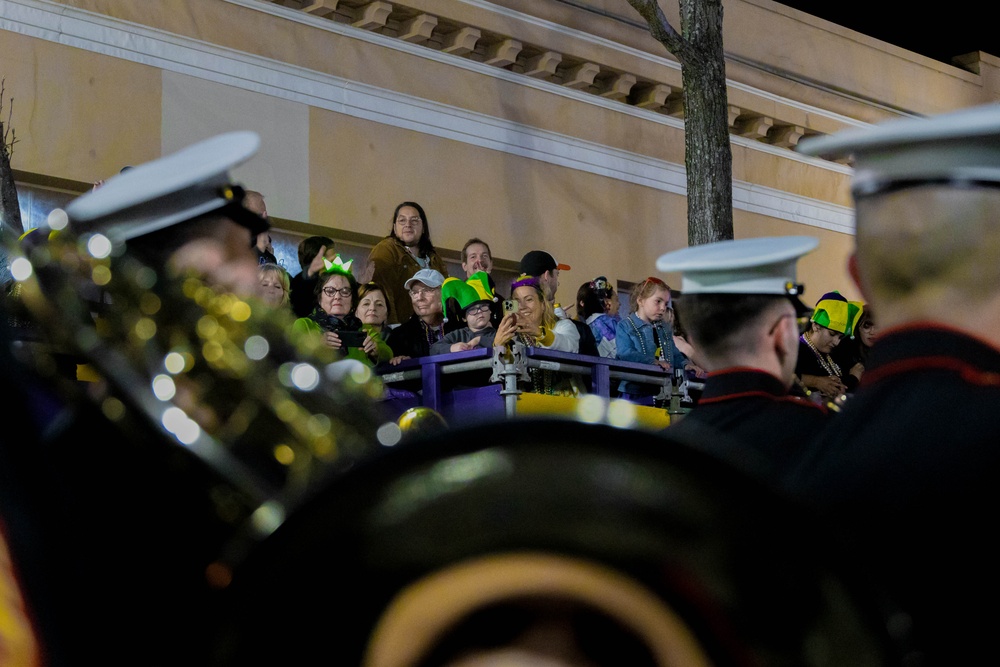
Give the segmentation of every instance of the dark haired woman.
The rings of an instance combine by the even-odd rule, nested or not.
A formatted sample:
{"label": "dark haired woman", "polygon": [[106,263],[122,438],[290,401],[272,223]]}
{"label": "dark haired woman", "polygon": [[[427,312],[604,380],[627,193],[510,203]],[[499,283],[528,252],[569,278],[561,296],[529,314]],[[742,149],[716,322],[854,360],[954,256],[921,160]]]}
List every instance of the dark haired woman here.
{"label": "dark haired woman", "polygon": [[389,304],[389,324],[396,324],[407,321],[414,312],[408,291],[404,287],[404,283],[420,269],[434,269],[447,278],[448,272],[444,262],[437,254],[431,241],[427,218],[423,209],[417,202],[403,202],[395,208],[390,234],[376,244],[368,257],[370,280],[381,285]]}
{"label": "dark haired woman", "polygon": [[600,276],[594,280],[581,285],[578,291],[576,309],[578,319],[588,325],[593,333],[600,356],[608,358],[616,358],[616,344],[615,340],[618,321],[619,299],[606,277]]}

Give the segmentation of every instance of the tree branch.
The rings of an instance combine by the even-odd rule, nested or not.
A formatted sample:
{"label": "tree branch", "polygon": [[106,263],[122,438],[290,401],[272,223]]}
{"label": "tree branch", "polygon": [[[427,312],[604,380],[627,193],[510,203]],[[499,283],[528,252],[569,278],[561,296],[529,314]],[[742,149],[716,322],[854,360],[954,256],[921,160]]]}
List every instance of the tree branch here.
{"label": "tree branch", "polygon": [[683,63],[689,55],[690,45],[674,28],[669,22],[659,5],[657,0],[628,0],[629,4],[640,14],[649,26],[651,35],[665,47],[667,51],[674,55]]}

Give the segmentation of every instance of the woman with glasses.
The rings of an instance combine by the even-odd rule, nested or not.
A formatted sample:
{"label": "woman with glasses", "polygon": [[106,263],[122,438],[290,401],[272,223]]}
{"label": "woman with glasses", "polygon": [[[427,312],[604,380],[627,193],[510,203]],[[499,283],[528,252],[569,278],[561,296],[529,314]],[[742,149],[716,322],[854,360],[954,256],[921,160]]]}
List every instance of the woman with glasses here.
{"label": "woman with glasses", "polygon": [[431,241],[427,218],[423,208],[417,202],[403,202],[397,206],[394,212],[390,233],[374,246],[368,258],[371,281],[379,283],[384,289],[390,307],[389,324],[405,323],[414,312],[413,304],[404,283],[420,269],[434,270],[447,277],[448,273],[444,262],[438,255]]}
{"label": "woman with glasses", "polygon": [[340,351],[345,358],[351,358],[371,366],[390,359],[393,352],[383,339],[375,326],[363,323],[354,313],[354,305],[357,301],[358,285],[350,271],[351,261],[343,263],[338,255],[333,262],[327,262],[327,269],[320,273],[316,288],[317,305],[307,317],[297,319],[293,324],[294,331],[321,336],[323,344]]}
{"label": "woman with glasses", "polygon": [[807,328],[800,336],[799,350],[795,373],[801,392],[807,395],[817,391],[826,402],[840,402],[847,389],[846,377],[851,369],[841,366],[832,354],[843,338],[851,336],[854,325],[861,313],[861,303],[849,301],[838,292],[834,291],[823,295],[817,303]]}

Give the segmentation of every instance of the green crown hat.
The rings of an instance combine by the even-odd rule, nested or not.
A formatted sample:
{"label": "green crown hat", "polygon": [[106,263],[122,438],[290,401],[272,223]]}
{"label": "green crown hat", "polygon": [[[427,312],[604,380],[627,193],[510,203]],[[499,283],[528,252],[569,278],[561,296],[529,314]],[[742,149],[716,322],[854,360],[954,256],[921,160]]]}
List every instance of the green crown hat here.
{"label": "green crown hat", "polygon": [[863,303],[848,300],[837,291],[833,291],[823,295],[816,305],[811,320],[824,327],[840,333],[846,336],[852,336],[863,309]]}
{"label": "green crown hat", "polygon": [[338,252],[333,261],[324,258],[325,270],[322,272],[327,274],[332,273],[336,273],[353,278],[351,271],[353,260],[348,260],[347,262],[343,262]]}

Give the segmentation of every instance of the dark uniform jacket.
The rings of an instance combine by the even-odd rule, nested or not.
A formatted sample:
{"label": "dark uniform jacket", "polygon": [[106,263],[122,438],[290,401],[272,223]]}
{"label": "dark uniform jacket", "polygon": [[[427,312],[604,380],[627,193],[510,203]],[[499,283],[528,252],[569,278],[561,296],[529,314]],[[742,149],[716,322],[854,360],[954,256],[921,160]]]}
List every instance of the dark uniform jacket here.
{"label": "dark uniform jacket", "polygon": [[829,415],[826,409],[802,398],[790,396],[781,381],[769,373],[752,368],[734,368],[709,374],[698,404],[675,425],[668,427],[668,433],[682,438],[696,448],[705,450],[774,486],[800,458],[808,441],[813,438],[826,426]]}
{"label": "dark uniform jacket", "polygon": [[836,532],[912,620],[914,647],[930,658],[925,664],[984,664],[995,660],[995,630],[1000,619],[1000,551],[995,533],[1000,494],[1000,350],[967,335],[939,325],[927,323],[884,332],[873,347],[859,388],[821,438],[811,444],[806,458],[790,480],[787,488],[821,512]]}

